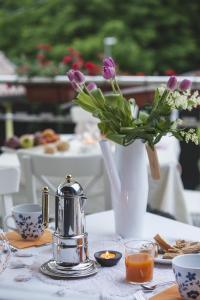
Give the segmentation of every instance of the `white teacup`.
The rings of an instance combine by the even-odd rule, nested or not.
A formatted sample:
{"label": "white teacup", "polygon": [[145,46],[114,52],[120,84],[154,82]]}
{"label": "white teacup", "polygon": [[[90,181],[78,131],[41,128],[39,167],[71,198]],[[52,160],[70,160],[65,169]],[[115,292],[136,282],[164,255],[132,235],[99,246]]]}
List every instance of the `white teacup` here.
{"label": "white teacup", "polygon": [[173,269],[178,286],[179,287],[179,291],[184,300],[194,299],[196,300],[200,300],[200,254],[184,254],[186,255],[182,255],[175,257],[172,261],[172,263]]}
{"label": "white teacup", "polygon": [[[42,210],[39,204],[22,204],[14,207],[13,207],[12,211],[12,215],[10,215],[6,216],[4,222],[7,227],[19,233],[23,239],[30,240],[34,240],[39,238],[43,233],[45,228],[44,227],[42,221]],[[9,226],[8,222],[7,222],[9,218],[13,218],[15,222],[16,228]]]}

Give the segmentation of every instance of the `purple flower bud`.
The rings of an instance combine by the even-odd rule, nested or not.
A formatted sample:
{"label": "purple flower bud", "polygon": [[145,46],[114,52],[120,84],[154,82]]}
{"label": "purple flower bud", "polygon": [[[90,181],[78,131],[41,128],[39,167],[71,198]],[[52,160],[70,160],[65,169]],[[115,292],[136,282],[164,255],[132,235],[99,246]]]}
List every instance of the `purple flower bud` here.
{"label": "purple flower bud", "polygon": [[114,60],[110,57],[106,57],[103,61],[103,67],[111,67],[115,68],[115,64]]}
{"label": "purple flower bud", "polygon": [[177,78],[175,76],[171,76],[168,81],[167,83],[167,87],[168,89],[173,91],[174,90],[177,88]]}
{"label": "purple flower bud", "polygon": [[68,71],[67,74],[69,80],[72,81],[74,80],[74,70],[72,69]]}
{"label": "purple flower bud", "polygon": [[103,77],[106,79],[110,79],[114,78],[116,73],[115,72],[115,68],[113,67],[103,67]]}
{"label": "purple flower bud", "polygon": [[97,85],[93,82],[90,82],[87,86],[87,88],[89,91],[96,90],[97,89]]}
{"label": "purple flower bud", "polygon": [[184,91],[191,88],[192,82],[190,80],[186,79],[182,80],[179,86],[179,89],[182,91]]}
{"label": "purple flower bud", "polygon": [[74,81],[78,84],[83,84],[85,81],[85,77],[82,72],[78,71],[80,70],[75,70],[74,73]]}

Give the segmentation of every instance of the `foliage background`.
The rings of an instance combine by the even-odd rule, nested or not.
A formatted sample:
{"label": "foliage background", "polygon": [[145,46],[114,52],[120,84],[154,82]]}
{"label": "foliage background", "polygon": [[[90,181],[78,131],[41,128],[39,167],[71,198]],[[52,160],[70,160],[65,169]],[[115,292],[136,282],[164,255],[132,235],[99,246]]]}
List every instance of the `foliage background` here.
{"label": "foliage background", "polygon": [[52,59],[59,61],[66,53],[66,47],[72,47],[80,51],[85,59],[99,62],[103,55],[103,39],[107,36],[114,36],[119,40],[113,48],[113,56],[118,62],[121,71],[133,74],[140,72],[147,74],[163,74],[169,69],[173,69],[178,73],[180,73],[199,68],[200,64],[200,41],[199,37],[200,27],[199,17],[200,13],[200,2],[196,0],[114,0],[105,1],[100,0],[0,0],[0,48],[14,62],[18,61],[22,54],[27,55],[30,60],[34,58],[36,51],[36,46],[41,43],[48,43],[53,46]]}

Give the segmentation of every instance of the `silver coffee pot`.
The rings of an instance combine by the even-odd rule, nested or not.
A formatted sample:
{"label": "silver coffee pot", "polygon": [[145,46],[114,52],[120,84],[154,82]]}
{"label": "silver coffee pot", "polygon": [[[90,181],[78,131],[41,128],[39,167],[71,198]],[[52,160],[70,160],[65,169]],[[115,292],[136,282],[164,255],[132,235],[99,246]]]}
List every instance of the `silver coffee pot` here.
{"label": "silver coffee pot", "polygon": [[[96,274],[97,270],[95,262],[89,259],[88,246],[88,235],[85,229],[85,219],[84,206],[87,199],[81,186],[78,182],[73,179],[71,175],[67,175],[64,182],[58,186],[55,197],[55,231],[53,234],[53,259],[52,259],[41,266],[41,270],[43,273],[52,277],[61,278],[77,278],[84,277]],[[48,189],[46,186],[43,190],[42,199],[43,223],[47,228],[48,222],[48,210],[49,194]]]}

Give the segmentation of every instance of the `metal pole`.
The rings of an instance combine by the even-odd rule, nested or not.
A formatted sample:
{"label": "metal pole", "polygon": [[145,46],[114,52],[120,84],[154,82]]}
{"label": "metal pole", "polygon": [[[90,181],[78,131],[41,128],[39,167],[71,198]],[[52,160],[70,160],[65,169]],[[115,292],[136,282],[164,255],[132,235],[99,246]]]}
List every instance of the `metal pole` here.
{"label": "metal pole", "polygon": [[5,136],[6,140],[12,137],[13,137],[14,133],[13,115],[12,110],[12,104],[10,103],[6,103],[4,104],[5,108]]}

